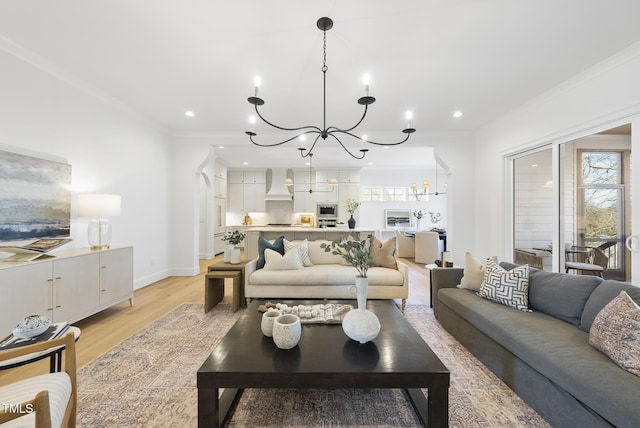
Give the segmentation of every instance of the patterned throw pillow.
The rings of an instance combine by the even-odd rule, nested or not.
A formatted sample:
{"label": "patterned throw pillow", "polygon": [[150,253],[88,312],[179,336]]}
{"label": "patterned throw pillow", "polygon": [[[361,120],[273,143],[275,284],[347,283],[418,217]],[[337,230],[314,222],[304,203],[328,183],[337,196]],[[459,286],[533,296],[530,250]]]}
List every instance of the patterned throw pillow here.
{"label": "patterned throw pillow", "polygon": [[489,300],[527,312],[531,312],[528,307],[528,290],[529,266],[519,266],[507,272],[494,261],[490,259],[488,259],[484,279],[479,291],[478,295]]}
{"label": "patterned throw pillow", "polygon": [[625,291],[621,291],[619,295],[609,302],[597,315],[590,329],[589,342],[592,346],[604,353],[622,368],[640,377],[640,308]]}
{"label": "patterned throw pillow", "polygon": [[309,254],[308,242],[306,238],[304,241],[290,241],[285,238],[284,241],[285,254],[297,248],[301,262],[304,267],[308,267],[313,266],[313,264],[310,259]]}

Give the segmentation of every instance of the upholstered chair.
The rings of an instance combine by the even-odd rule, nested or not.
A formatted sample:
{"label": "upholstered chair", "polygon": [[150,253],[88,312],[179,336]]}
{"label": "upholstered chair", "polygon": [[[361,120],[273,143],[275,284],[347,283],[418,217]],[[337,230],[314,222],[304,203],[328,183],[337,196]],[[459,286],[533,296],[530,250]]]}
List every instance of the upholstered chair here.
{"label": "upholstered chair", "polygon": [[64,346],[64,371],[36,376],[5,385],[0,385],[0,411],[0,424],[2,428],[25,426],[40,428],[59,427],[75,427],[77,402],[75,338],[73,333],[68,333],[65,337],[12,349],[0,352],[0,361],[9,360],[59,347]]}
{"label": "upholstered chair", "polygon": [[441,259],[441,246],[438,232],[417,231],[415,235],[415,263],[433,264],[435,260]]}
{"label": "upholstered chair", "polygon": [[395,231],[396,241],[396,253],[398,257],[409,258],[415,258],[415,240],[413,236],[407,236],[402,232],[396,229]]}

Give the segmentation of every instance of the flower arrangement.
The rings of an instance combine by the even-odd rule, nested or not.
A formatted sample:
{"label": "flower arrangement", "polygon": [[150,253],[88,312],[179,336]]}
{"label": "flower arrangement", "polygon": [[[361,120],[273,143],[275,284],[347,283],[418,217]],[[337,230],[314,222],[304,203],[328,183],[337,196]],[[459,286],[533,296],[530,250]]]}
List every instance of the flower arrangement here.
{"label": "flower arrangement", "polygon": [[339,239],[327,244],[322,242],[321,247],[326,252],[331,251],[332,254],[342,256],[344,260],[354,266],[358,272],[360,277],[367,278],[368,269],[374,264],[371,255],[371,250],[374,236],[370,233],[365,240],[360,240],[359,233],[352,233],[351,236],[354,239]]}
{"label": "flower arrangement", "polygon": [[223,238],[222,236],[222,240],[228,242],[229,244],[236,245],[240,244],[245,238],[245,234],[239,231],[240,230],[236,230],[232,232],[227,232],[227,233]]}
{"label": "flower arrangement", "polygon": [[352,200],[348,200],[347,205],[347,209],[350,214],[353,215],[357,209],[358,209],[361,204],[362,203]]}
{"label": "flower arrangement", "polygon": [[428,212],[429,215],[431,220],[431,223],[434,224],[441,220],[442,218],[441,213],[439,212],[436,213],[432,212]]}
{"label": "flower arrangement", "polygon": [[413,214],[413,216],[418,220],[422,219],[424,215],[425,214],[421,211],[423,210],[415,211],[414,209]]}

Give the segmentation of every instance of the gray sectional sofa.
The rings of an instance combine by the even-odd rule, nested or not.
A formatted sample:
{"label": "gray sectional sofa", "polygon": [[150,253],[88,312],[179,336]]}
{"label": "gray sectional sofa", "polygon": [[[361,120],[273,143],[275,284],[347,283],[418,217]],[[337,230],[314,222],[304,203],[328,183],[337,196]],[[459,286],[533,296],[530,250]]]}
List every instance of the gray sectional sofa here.
{"label": "gray sectional sofa", "polygon": [[[590,276],[581,276],[546,272],[531,268],[529,279],[529,306],[534,312],[525,312],[481,298],[472,290],[456,288],[463,276],[463,268],[439,268],[432,271],[432,289],[435,315],[440,324],[554,427],[640,427],[640,377],[626,371],[589,344],[589,330],[598,312],[624,289],[636,302],[640,304],[640,287]],[[507,270],[516,265],[500,263]]]}

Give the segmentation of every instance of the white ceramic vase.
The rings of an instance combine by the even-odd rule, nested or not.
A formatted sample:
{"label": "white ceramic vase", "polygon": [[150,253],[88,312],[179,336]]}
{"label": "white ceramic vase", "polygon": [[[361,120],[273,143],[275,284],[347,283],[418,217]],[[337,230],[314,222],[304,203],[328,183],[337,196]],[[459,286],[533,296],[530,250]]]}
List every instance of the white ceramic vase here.
{"label": "white ceramic vase", "polygon": [[269,310],[263,314],[261,321],[261,329],[264,335],[268,337],[273,337],[273,328],[275,319],[281,315],[281,312],[277,310]]}
{"label": "white ceramic vase", "polygon": [[368,284],[368,278],[356,277],[356,287],[358,308],[347,313],[344,318],[342,324],[343,330],[348,337],[363,344],[368,342],[376,338],[380,330],[381,326],[377,316],[372,312],[366,309],[366,303]]}
{"label": "white ceramic vase", "polygon": [[273,340],[277,347],[281,349],[290,349],[295,347],[299,342],[301,335],[301,323],[298,316],[291,314],[284,314],[275,318],[273,326]]}
{"label": "white ceramic vase", "polygon": [[234,249],[234,245],[230,244],[225,244],[224,255],[224,259],[222,260],[226,263],[229,263],[231,260],[231,255]]}
{"label": "white ceramic vase", "polygon": [[237,264],[241,263],[241,252],[240,248],[235,248],[235,247],[232,249],[230,263],[233,264]]}

